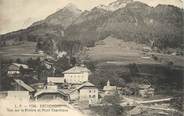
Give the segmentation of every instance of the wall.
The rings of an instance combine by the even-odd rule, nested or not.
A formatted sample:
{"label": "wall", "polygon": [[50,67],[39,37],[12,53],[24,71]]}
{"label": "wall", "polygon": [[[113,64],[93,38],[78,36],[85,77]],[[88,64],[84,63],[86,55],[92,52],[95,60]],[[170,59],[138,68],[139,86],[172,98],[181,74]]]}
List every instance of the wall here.
{"label": "wall", "polygon": [[90,74],[86,73],[75,73],[73,74],[64,74],[64,77],[67,83],[82,83],[88,81],[88,75]]}
{"label": "wall", "polygon": [[79,98],[79,94],[78,90],[76,90],[70,94],[70,100],[74,101],[72,100],[78,100]]}
{"label": "wall", "polygon": [[20,100],[29,100],[30,98],[29,92],[27,91],[8,91],[8,94],[7,99],[11,99]]}
{"label": "wall", "polygon": [[80,101],[89,101],[89,103],[93,102],[97,102],[98,98],[98,89],[94,88],[84,88],[80,89]]}
{"label": "wall", "polygon": [[50,100],[59,99],[68,100],[68,98],[67,97],[62,95],[58,93],[45,93],[37,97],[38,100]]}

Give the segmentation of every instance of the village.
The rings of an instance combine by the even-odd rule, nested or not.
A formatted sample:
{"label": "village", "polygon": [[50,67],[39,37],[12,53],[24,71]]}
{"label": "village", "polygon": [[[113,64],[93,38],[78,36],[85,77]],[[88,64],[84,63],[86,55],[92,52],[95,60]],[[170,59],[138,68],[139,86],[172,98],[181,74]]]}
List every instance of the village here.
{"label": "village", "polygon": [[[103,86],[103,88],[99,88],[89,80],[89,76],[93,73],[83,64],[77,64],[67,70],[63,71],[61,76],[50,76],[46,77],[46,82],[37,82],[30,84],[28,84],[22,80],[21,75],[21,70],[24,70],[25,73],[32,70],[28,65],[24,64],[16,63],[12,63],[8,68],[7,77],[14,81],[9,84],[13,85],[13,90],[1,91],[0,94],[1,99],[8,99],[28,101],[45,101],[60,100],[64,103],[70,105],[75,108],[81,111],[85,114],[89,115],[91,111],[91,107],[93,109],[106,106],[113,107],[113,104],[117,104],[123,108],[128,109],[125,114],[130,116],[137,115],[149,111],[162,115],[167,115],[171,112],[178,112],[174,108],[170,107],[170,101],[173,99],[170,97],[165,97],[159,98],[155,97],[155,90],[151,83],[147,80],[145,80],[141,83],[138,84],[137,93],[132,95],[130,88],[112,85],[110,80],[106,80],[106,85]],[[53,68],[52,62],[49,58],[43,59],[43,61],[47,68]]]}

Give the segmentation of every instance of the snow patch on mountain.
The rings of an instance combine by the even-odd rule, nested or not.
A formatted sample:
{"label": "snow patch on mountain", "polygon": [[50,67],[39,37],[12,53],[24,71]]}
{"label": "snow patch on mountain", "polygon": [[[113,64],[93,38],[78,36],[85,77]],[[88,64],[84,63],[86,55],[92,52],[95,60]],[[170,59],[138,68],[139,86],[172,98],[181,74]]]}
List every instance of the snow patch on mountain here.
{"label": "snow patch on mountain", "polygon": [[133,0],[118,0],[114,2],[113,2],[106,6],[105,5],[101,5],[97,6],[97,8],[104,9],[104,10],[113,11],[117,10],[121,8],[123,8],[129,3],[133,2]]}

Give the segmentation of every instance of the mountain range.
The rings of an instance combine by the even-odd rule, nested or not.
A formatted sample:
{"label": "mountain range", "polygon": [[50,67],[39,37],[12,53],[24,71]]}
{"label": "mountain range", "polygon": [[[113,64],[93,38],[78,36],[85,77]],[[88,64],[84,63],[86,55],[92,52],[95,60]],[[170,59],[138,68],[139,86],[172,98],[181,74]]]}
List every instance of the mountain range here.
{"label": "mountain range", "polygon": [[151,7],[146,4],[139,2],[131,0],[118,0],[106,6],[102,5],[95,7],[89,11],[83,11],[78,8],[74,5],[70,4],[53,14],[52,14],[45,19],[34,23],[29,27],[25,29],[1,35],[0,36],[0,47],[10,45],[16,42],[23,41],[30,41],[39,43],[41,49],[50,54],[52,54],[54,49],[65,50],[79,49],[83,46],[93,46],[96,41],[102,40],[111,35],[112,36],[125,41],[133,41],[137,43],[146,44],[149,46],[151,41],[154,41],[154,46],[160,49],[173,48],[183,48],[183,35],[184,31],[183,26],[183,9],[170,5],[159,5],[155,7]]}

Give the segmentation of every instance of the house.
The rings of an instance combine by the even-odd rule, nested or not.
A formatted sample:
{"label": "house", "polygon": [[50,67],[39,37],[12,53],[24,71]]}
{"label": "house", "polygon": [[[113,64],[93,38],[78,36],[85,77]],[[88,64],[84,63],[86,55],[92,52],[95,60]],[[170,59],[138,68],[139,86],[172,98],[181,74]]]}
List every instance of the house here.
{"label": "house", "polygon": [[116,86],[112,86],[110,85],[110,81],[108,79],[107,84],[108,85],[104,86],[103,90],[105,93],[105,95],[112,95],[117,91],[117,87]]}
{"label": "house", "polygon": [[18,91],[27,91],[31,93],[35,92],[35,89],[34,89],[30,86],[22,81],[23,80],[18,79],[14,79],[15,83],[15,90]]}
{"label": "house", "polygon": [[29,69],[29,67],[27,65],[23,64],[16,63],[12,63],[8,68],[8,76],[11,77],[18,77],[19,76],[21,72],[20,70],[21,66],[23,69]]}
{"label": "house", "polygon": [[90,70],[88,69],[84,66],[76,66],[72,68],[63,72],[65,81],[67,82],[65,83],[74,84],[80,84],[84,82],[88,81],[88,77],[90,74]]}
{"label": "house", "polygon": [[89,104],[92,104],[97,102],[98,100],[98,90],[95,86],[95,85],[89,82],[87,82],[83,84],[76,89],[79,91],[79,101],[89,101]]}
{"label": "house", "polygon": [[11,83],[14,85],[14,89],[10,91],[6,91],[2,93],[0,93],[2,95],[0,95],[1,97],[4,96],[8,99],[13,100],[27,100],[27,101],[31,98],[35,91],[35,89],[34,89],[30,86],[21,80],[19,79],[13,79],[14,83]]}
{"label": "house", "polygon": [[154,96],[154,87],[153,89],[150,83],[145,83],[143,84],[139,84],[138,86],[138,90],[139,88],[138,92],[141,97],[149,97]]}
{"label": "house", "polygon": [[34,96],[36,100],[53,100],[58,99],[59,101],[59,99],[67,101],[71,100],[69,99],[69,95],[55,88],[51,88],[49,87],[44,89],[43,89],[37,92],[36,92]]}
{"label": "house", "polygon": [[43,89],[39,89],[34,95],[35,99],[38,100],[56,100],[54,99],[69,101],[70,99],[69,100],[69,96],[68,94],[63,92],[63,91],[58,88],[58,86],[53,82],[58,82],[58,78],[56,79],[50,79],[54,77],[51,77],[47,79],[47,83],[48,81],[47,85],[45,85]]}
{"label": "house", "polygon": [[73,90],[69,92],[71,102],[72,101],[77,101],[75,100],[79,101],[83,102],[82,101],[89,103],[87,104],[94,104],[98,102],[98,90],[95,86],[95,85],[89,82],[85,82]]}

